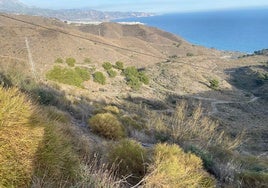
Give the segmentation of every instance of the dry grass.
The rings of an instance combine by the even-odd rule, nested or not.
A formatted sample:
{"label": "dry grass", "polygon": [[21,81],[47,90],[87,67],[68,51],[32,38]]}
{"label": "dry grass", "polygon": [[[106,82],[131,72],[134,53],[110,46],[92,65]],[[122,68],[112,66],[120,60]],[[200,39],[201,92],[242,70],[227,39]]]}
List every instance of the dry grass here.
{"label": "dry grass", "polygon": [[38,149],[40,141],[42,141],[44,133],[44,129],[38,124],[35,121],[37,117],[36,112],[37,109],[32,105],[25,95],[21,93],[16,89],[5,89],[0,87],[0,155],[0,187],[19,187],[28,186],[35,167],[34,168],[35,155]]}
{"label": "dry grass", "polygon": [[180,147],[176,145],[159,144],[154,147],[153,163],[149,165],[148,174],[144,179],[145,181],[145,186],[150,188],[155,187],[164,188],[177,188],[200,187],[215,187],[215,183],[213,178],[211,177],[203,170],[202,161],[201,159],[194,155],[189,153],[184,153]]}

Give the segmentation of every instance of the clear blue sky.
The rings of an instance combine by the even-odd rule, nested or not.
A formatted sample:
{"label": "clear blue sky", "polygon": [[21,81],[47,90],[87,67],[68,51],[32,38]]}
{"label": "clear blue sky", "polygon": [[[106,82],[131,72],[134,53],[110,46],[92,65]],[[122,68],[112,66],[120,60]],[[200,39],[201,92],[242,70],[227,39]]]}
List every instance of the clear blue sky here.
{"label": "clear blue sky", "polygon": [[99,10],[120,11],[140,11],[161,13],[174,12],[186,12],[210,10],[227,9],[245,8],[256,7],[268,7],[268,0],[127,0],[129,1],[121,0],[19,0],[27,5],[36,6],[42,8],[62,9],[71,8],[81,8],[85,7]]}

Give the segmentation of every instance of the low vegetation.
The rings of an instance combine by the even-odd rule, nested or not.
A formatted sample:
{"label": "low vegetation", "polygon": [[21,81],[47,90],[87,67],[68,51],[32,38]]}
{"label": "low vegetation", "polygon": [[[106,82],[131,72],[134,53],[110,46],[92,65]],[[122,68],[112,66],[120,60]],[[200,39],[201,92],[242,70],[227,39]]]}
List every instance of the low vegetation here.
{"label": "low vegetation", "polygon": [[140,181],[143,177],[146,172],[146,162],[147,162],[146,158],[147,156],[145,148],[144,148],[137,142],[133,140],[124,139],[119,142],[111,147],[108,154],[108,159],[110,163],[110,164],[117,163],[119,163],[118,168],[119,175],[125,177],[129,176],[128,181],[132,184],[134,185]]}
{"label": "low vegetation", "polygon": [[114,68],[119,69],[117,70],[122,70],[123,72],[124,68],[124,63],[120,61],[117,61],[114,66]]}
{"label": "low vegetation", "polygon": [[60,67],[62,66],[53,66],[55,67],[51,70],[47,72],[46,77],[50,80],[52,80],[61,83],[75,86],[80,87],[82,87],[83,82],[88,80],[90,79],[90,75],[88,71],[85,69],[76,67],[75,69]]}
{"label": "low vegetation", "polygon": [[115,78],[117,76],[117,72],[111,69],[109,70],[107,70],[107,72],[110,78]]}
{"label": "low vegetation", "polygon": [[210,80],[209,81],[210,84],[209,87],[215,90],[217,90],[219,87],[219,80],[215,79],[212,79]]}
{"label": "low vegetation", "polygon": [[76,62],[76,60],[74,58],[70,57],[66,59],[66,64],[71,67],[74,67]]}
{"label": "low vegetation", "polygon": [[149,79],[145,73],[141,71],[138,71],[137,68],[132,66],[133,67],[126,67],[128,68],[124,69],[124,72],[123,72],[126,78],[127,83],[132,89],[137,90],[141,87],[142,83],[147,84],[149,84]]}
{"label": "low vegetation", "polygon": [[184,153],[180,147],[176,145],[159,144],[155,146],[153,156],[153,162],[149,165],[148,170],[148,174],[145,178],[145,187],[207,187],[215,187],[215,181],[203,168],[202,164],[202,160],[193,154],[189,153]]}
{"label": "low vegetation", "polygon": [[101,83],[99,84],[105,85],[106,83],[106,78],[102,72],[96,71],[98,72],[96,72],[93,74],[94,82]]}
{"label": "low vegetation", "polygon": [[107,71],[110,70],[113,66],[110,62],[105,62],[102,64],[103,68]]}
{"label": "low vegetation", "polygon": [[101,113],[103,114],[98,114],[90,118],[88,122],[89,122],[89,126],[92,130],[94,132],[99,135],[109,139],[113,139],[116,140],[125,137],[125,133],[121,123],[118,121],[117,117],[113,115],[110,113]]}

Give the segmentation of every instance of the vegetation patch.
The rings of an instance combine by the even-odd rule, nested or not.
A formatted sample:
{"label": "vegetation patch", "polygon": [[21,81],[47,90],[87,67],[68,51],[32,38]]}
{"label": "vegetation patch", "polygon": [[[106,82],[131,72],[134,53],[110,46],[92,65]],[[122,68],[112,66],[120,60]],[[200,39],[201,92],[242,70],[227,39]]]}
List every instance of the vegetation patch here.
{"label": "vegetation patch", "polygon": [[76,60],[74,58],[70,57],[66,59],[66,64],[71,67],[74,67],[76,62]]}
{"label": "vegetation patch", "polygon": [[109,62],[104,62],[103,65],[102,65],[104,69],[108,71],[109,70],[113,67],[111,63]]}
{"label": "vegetation patch", "polygon": [[64,60],[61,58],[57,58],[55,61],[55,63],[58,63],[63,64]]}
{"label": "vegetation patch", "polygon": [[117,72],[111,69],[109,70],[107,70],[107,72],[110,78],[113,78],[117,76]]}
{"label": "vegetation patch", "polygon": [[115,116],[110,113],[104,113],[102,114],[98,114],[89,119],[89,125],[91,129],[92,127],[93,132],[94,132],[99,135],[109,139],[113,139],[116,140],[125,137],[125,133],[121,123],[118,120]]}
{"label": "vegetation patch", "polygon": [[149,84],[149,79],[145,73],[141,71],[140,73],[137,69],[138,68],[131,66],[133,67],[128,67],[125,69],[124,70],[124,74],[126,78],[127,82],[127,83],[132,89],[137,90],[141,87],[142,83],[147,84]]}
{"label": "vegetation patch", "polygon": [[217,90],[219,87],[219,80],[215,79],[212,79],[210,80],[209,81],[210,84],[209,87],[215,90]]}
{"label": "vegetation patch", "polygon": [[95,82],[99,83],[103,85],[105,85],[106,81],[106,78],[102,72],[96,72],[93,74],[94,82]]}
{"label": "vegetation patch", "polygon": [[4,89],[0,87],[0,157],[0,187],[28,187],[35,167],[33,164],[35,160],[35,155],[38,149],[40,141],[42,140],[43,134],[43,128],[39,127],[33,122],[36,118],[36,114],[34,114],[35,108],[29,101],[25,95],[21,93],[16,89],[13,88],[9,89]]}
{"label": "vegetation patch", "polygon": [[57,82],[61,83],[75,86],[80,87],[82,87],[82,83],[90,78],[89,75],[85,69],[78,68],[74,69],[67,68],[63,68],[59,66],[54,66],[54,68],[47,73],[46,76],[49,80],[57,81]]}
{"label": "vegetation patch", "polygon": [[215,182],[213,178],[209,176],[207,172],[203,170],[202,160],[193,154],[189,153],[184,153],[180,147],[176,145],[159,144],[154,147],[153,162],[148,166],[148,174],[145,178],[145,187],[215,187]]}
{"label": "vegetation patch", "polygon": [[123,176],[127,176],[131,175],[128,181],[133,184],[135,184],[139,182],[142,178],[146,172],[146,152],[144,148],[137,142],[133,140],[123,139],[125,140],[122,140],[111,148],[108,154],[108,159],[110,163],[111,164],[116,163],[120,164],[118,166],[119,175]]}
{"label": "vegetation patch", "polygon": [[117,61],[114,66],[114,68],[119,69],[117,70],[122,70],[123,72],[124,68],[124,63],[119,61]]}

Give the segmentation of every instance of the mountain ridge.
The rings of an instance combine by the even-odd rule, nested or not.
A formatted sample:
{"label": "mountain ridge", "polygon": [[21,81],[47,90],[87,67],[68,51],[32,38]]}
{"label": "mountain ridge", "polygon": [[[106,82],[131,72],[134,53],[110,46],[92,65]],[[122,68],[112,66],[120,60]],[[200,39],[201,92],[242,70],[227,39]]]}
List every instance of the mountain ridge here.
{"label": "mountain ridge", "polygon": [[107,21],[115,19],[127,18],[132,17],[145,17],[155,15],[151,13],[139,12],[119,12],[115,11],[111,12],[107,11],[99,11],[88,8],[74,9],[64,9],[58,10],[46,9],[35,7],[31,7],[23,3],[18,0],[1,0],[0,3],[0,12],[10,13],[17,14],[24,14],[28,15],[41,16],[53,18],[57,18],[61,20],[75,21],[79,20],[79,21],[83,20],[90,21]]}

